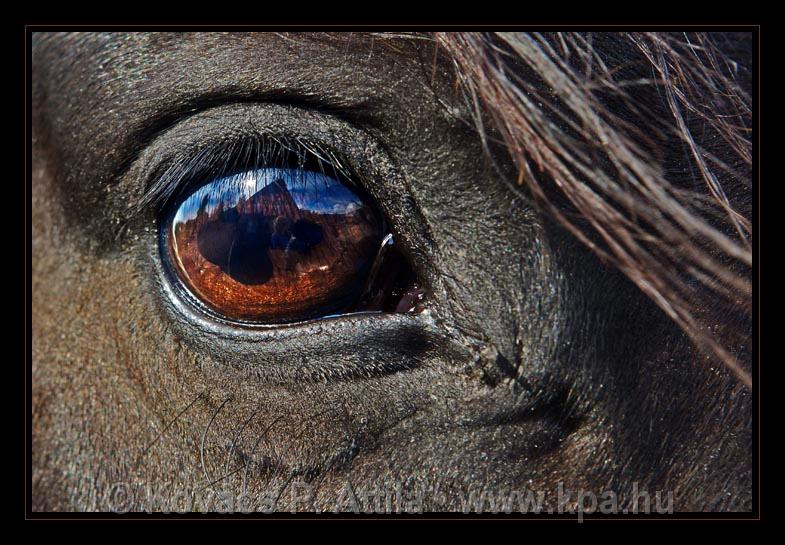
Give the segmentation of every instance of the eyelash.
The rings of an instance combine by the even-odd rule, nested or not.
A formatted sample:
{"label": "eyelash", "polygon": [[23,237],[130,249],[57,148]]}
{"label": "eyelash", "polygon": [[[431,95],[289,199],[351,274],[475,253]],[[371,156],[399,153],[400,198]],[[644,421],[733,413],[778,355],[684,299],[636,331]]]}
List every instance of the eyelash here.
{"label": "eyelash", "polygon": [[304,171],[309,167],[313,171],[332,176],[357,188],[362,179],[340,156],[319,144],[300,137],[291,137],[258,133],[202,147],[185,157],[177,158],[152,176],[154,180],[138,204],[138,210],[151,209],[158,213],[173,201],[185,194],[189,194],[212,179],[226,176],[234,173],[261,167],[288,168]]}

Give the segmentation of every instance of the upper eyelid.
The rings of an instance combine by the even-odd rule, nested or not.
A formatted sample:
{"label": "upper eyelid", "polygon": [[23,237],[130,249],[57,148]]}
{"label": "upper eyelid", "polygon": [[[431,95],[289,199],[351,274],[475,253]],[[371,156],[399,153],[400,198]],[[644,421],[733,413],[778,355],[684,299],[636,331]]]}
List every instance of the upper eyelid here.
{"label": "upper eyelid", "polygon": [[130,142],[134,143],[121,164],[127,165],[158,137],[189,118],[200,115],[213,109],[235,105],[269,104],[287,106],[316,111],[359,125],[372,125],[371,106],[366,103],[341,101],[290,90],[272,90],[264,92],[249,91],[246,95],[219,90],[215,90],[205,94],[182,98],[177,104],[158,112],[154,116],[142,123],[140,127],[132,131]]}
{"label": "upper eyelid", "polygon": [[[221,153],[226,158],[232,144],[256,142],[280,146],[280,150],[293,145],[321,157],[324,164],[343,173],[345,177],[363,176],[352,166],[362,157],[348,157],[342,148],[347,141],[368,140],[362,136],[365,132],[343,120],[323,112],[286,105],[267,103],[241,103],[217,107],[187,117],[153,139],[131,164],[121,178],[129,186],[134,185],[136,190],[126,192],[130,197],[126,206],[131,218],[148,209],[159,207],[171,196],[172,191],[182,188],[184,179],[210,175],[210,169],[201,167],[214,167],[214,175],[221,175]],[[321,125],[323,129],[315,131],[309,125]],[[366,142],[365,149],[373,148]]]}

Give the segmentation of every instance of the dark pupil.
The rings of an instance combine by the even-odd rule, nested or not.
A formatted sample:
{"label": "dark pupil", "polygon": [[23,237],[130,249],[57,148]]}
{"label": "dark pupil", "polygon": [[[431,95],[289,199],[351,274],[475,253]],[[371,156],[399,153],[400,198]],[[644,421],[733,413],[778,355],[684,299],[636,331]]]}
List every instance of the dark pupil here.
{"label": "dark pupil", "polygon": [[211,307],[227,316],[245,319],[295,320],[337,309],[359,296],[382,237],[381,222],[374,210],[349,188],[335,179],[318,173],[284,169],[259,169],[217,180],[201,188],[183,202],[174,217],[171,233],[171,252],[181,277],[192,291]]}

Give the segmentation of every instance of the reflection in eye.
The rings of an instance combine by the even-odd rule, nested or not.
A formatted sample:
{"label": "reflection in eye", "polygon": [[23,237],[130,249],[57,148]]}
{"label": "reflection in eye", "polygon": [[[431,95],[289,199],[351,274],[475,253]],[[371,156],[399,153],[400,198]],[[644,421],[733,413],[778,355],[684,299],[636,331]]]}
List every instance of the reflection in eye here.
{"label": "reflection in eye", "polygon": [[290,168],[258,168],[214,180],[193,193],[180,204],[167,228],[165,244],[178,277],[194,295],[215,312],[230,319],[272,323],[288,322],[323,316],[346,309],[367,293],[372,269],[377,270],[387,240],[383,220],[371,204],[343,183],[325,174]]}

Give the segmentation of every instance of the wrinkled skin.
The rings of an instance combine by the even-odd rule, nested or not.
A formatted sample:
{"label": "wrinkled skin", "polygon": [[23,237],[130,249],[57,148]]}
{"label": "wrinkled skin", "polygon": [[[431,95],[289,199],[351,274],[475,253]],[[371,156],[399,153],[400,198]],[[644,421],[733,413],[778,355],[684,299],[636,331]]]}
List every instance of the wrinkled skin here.
{"label": "wrinkled skin", "polygon": [[[350,43],[306,37],[201,35],[35,35],[33,41],[33,506],[35,510],[108,510],[106,497],[115,482],[171,486],[170,490],[246,492],[249,509],[257,509],[264,490],[280,495],[278,510],[337,509],[348,481],[356,491],[405,484],[405,490],[425,490],[424,510],[462,510],[461,500],[471,489],[545,491],[547,504],[555,506],[559,482],[567,490],[615,491],[626,506],[634,483],[649,491],[673,491],[674,510],[751,510],[751,394],[721,366],[696,353],[684,335],[636,288],[544,217],[524,194],[515,195],[485,159],[477,134],[451,114],[466,115],[447,69],[431,70],[432,51],[422,44],[392,49],[357,38]],[[185,138],[206,138],[252,124],[261,130],[322,138],[348,156],[409,250],[414,268],[429,288],[428,310],[422,314],[342,318],[280,328],[242,330],[210,321],[177,297],[160,267],[155,209],[133,216],[128,207],[143,195],[149,171]],[[295,504],[296,483],[313,485],[312,498]],[[127,508],[147,509],[143,496]]]}

